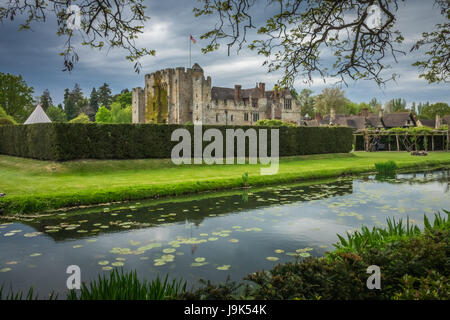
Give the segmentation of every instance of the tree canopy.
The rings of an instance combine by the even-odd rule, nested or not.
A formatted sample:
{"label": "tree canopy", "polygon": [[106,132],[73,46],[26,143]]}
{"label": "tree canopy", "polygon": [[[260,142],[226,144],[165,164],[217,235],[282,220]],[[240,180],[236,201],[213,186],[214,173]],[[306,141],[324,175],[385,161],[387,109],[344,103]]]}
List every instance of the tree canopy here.
{"label": "tree canopy", "polygon": [[8,73],[6,74],[0,72],[0,104],[8,115],[12,116],[17,122],[24,122],[33,110],[34,108],[34,104],[33,95],[34,91],[33,87],[28,86],[26,82],[23,79],[21,75],[16,76]]}
{"label": "tree canopy", "polygon": [[134,63],[135,70],[139,72],[141,65],[138,60],[147,55],[154,55],[156,51],[137,47],[135,41],[143,31],[145,21],[149,19],[145,14],[144,0],[123,0],[119,1],[97,0],[79,0],[73,3],[66,0],[42,0],[38,1],[16,0],[5,0],[0,5],[0,22],[5,23],[16,19],[22,21],[18,30],[29,30],[33,22],[45,22],[53,15],[56,19],[57,25],[56,34],[66,39],[64,48],[60,54],[64,60],[64,71],[71,71],[79,58],[74,42],[75,36],[79,34],[82,40],[81,45],[100,50],[105,47],[123,49],[127,52],[126,59]]}
{"label": "tree canopy", "polygon": [[[196,16],[216,16],[218,22],[200,37],[210,41],[202,51],[207,53],[218,49],[222,41],[226,42],[229,51],[235,45],[239,51],[245,44],[266,58],[264,65],[268,66],[269,71],[283,70],[284,75],[280,81],[281,85],[291,87],[297,78],[301,77],[307,82],[311,82],[315,76],[324,78],[335,77],[346,84],[348,80],[369,79],[381,85],[397,77],[395,73],[388,75],[382,71],[388,68],[390,59],[397,62],[398,57],[408,53],[398,49],[404,40],[402,32],[396,29],[399,5],[403,0],[337,0],[333,1],[325,0],[310,1],[304,0],[266,0],[265,11],[270,13],[265,22],[257,23],[257,10],[262,1],[246,0],[223,1],[219,0],[198,0],[201,4],[193,10]],[[434,4],[439,7],[445,23],[435,25],[435,31],[424,30],[423,34],[418,36],[419,40],[412,46],[410,51],[425,49],[424,61],[417,61],[414,65],[420,67],[424,78],[430,82],[447,82],[449,74],[449,36],[450,0],[435,0]],[[252,29],[256,29],[258,34],[255,40],[247,44],[247,38]],[[332,57],[333,62],[326,63]]]}

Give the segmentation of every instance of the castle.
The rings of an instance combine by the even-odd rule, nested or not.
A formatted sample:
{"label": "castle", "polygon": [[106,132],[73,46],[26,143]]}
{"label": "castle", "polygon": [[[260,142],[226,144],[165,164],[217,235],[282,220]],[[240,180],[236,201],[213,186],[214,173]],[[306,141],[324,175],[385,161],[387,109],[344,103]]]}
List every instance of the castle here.
{"label": "castle", "polygon": [[140,87],[132,89],[132,123],[156,123],[185,124],[191,122],[195,124],[250,125],[262,119],[277,119],[298,124],[301,122],[300,106],[296,102],[290,90],[275,88],[271,91],[266,91],[264,82],[257,84],[255,88],[243,89],[238,84],[233,88],[211,87],[211,77],[205,78],[203,69],[196,63],[190,68],[165,69],[145,76],[145,85],[144,90]]}

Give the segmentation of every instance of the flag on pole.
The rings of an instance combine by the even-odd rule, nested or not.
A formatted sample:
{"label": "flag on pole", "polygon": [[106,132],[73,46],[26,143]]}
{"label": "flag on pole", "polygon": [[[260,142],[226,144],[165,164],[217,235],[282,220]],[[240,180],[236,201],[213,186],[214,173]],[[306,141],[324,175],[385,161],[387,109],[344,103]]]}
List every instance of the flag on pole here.
{"label": "flag on pole", "polygon": [[196,43],[196,39],[193,39],[195,38],[191,35],[190,34],[190,39],[195,45]]}

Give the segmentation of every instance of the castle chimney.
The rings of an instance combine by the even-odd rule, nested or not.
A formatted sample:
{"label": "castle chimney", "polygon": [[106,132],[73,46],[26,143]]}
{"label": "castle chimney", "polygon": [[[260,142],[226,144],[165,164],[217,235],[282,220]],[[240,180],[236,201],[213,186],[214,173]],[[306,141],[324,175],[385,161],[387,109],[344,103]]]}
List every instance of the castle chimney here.
{"label": "castle chimney", "polygon": [[441,119],[440,115],[438,114],[436,114],[435,123],[435,129],[437,129],[441,127],[442,126]]}
{"label": "castle chimney", "polygon": [[362,116],[366,117],[367,119],[368,115],[368,108],[363,108],[362,111]]}
{"label": "castle chimney", "polygon": [[319,122],[323,120],[321,119],[323,119],[321,114],[320,112],[316,112],[315,115],[315,120]]}
{"label": "castle chimney", "polygon": [[330,123],[334,123],[336,118],[335,108],[332,107],[330,110]]}
{"label": "castle chimney", "polygon": [[241,85],[235,85],[234,96],[234,100],[236,100],[236,101],[241,99]]}
{"label": "castle chimney", "polygon": [[259,88],[261,92],[263,97],[265,97],[265,83],[259,83]]}

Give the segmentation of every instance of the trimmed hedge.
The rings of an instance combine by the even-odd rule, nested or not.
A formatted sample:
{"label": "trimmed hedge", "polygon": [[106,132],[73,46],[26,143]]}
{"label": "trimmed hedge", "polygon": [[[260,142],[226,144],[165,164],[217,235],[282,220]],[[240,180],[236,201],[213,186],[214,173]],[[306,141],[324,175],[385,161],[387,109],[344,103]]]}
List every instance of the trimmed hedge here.
{"label": "trimmed hedge", "polygon": [[[0,154],[47,160],[62,161],[80,159],[131,159],[154,158],[170,158],[172,149],[179,141],[171,142],[171,135],[174,130],[180,128],[185,128],[189,130],[193,139],[194,126],[158,124],[98,124],[47,123],[41,124],[6,126],[0,126]],[[346,153],[352,150],[352,132],[351,128],[305,127],[280,127],[280,156],[332,153]],[[216,128],[222,132],[224,139],[224,150],[226,146],[225,139],[225,130],[241,128],[245,131],[250,128],[257,130],[262,129],[274,129],[273,127],[229,126],[203,126],[203,131],[210,128]],[[203,142],[204,147],[211,142]],[[270,140],[270,131],[267,132]],[[267,142],[270,150],[270,141]]]}

